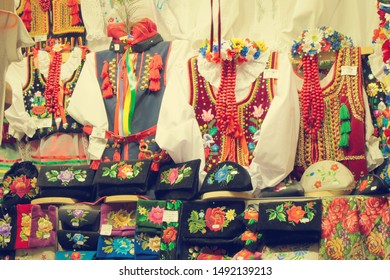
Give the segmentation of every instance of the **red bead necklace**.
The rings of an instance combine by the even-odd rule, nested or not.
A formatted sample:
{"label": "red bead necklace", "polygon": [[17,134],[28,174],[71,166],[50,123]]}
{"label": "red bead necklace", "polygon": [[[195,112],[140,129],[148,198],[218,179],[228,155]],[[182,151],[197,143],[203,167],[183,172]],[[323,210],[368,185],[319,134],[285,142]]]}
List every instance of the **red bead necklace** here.
{"label": "red bead necklace", "polygon": [[51,61],[48,76],[48,80],[46,86],[45,93],[44,93],[46,101],[46,106],[49,112],[53,114],[56,117],[60,116],[59,104],[58,100],[58,96],[61,89],[60,82],[60,77],[62,61],[62,55],[60,51],[54,51],[52,48],[51,57]]}

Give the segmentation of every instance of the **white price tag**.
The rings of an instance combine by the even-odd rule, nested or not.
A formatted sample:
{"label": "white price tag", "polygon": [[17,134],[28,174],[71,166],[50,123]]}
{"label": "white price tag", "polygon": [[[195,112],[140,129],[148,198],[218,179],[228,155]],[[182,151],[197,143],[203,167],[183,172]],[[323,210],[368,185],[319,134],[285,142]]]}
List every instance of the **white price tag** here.
{"label": "white price tag", "polygon": [[163,217],[163,221],[168,223],[173,222],[178,222],[178,211],[174,211],[164,210]]}
{"label": "white price tag", "polygon": [[42,42],[47,41],[47,35],[38,35],[34,37],[35,42]]}
{"label": "white price tag", "polygon": [[266,79],[276,78],[276,80],[279,76],[278,69],[265,69],[264,72],[263,78]]}
{"label": "white price tag", "polygon": [[344,76],[348,75],[349,76],[356,76],[357,74],[357,66],[342,66],[341,69],[341,75]]}
{"label": "white price tag", "polygon": [[112,232],[112,225],[107,224],[103,224],[100,231],[100,235],[106,236],[110,236]]}
{"label": "white price tag", "polygon": [[119,51],[120,49],[120,45],[118,44],[114,44],[114,51]]}
{"label": "white price tag", "polygon": [[101,139],[105,139],[106,130],[101,128],[96,128],[94,127],[92,131],[91,136],[97,138]]}
{"label": "white price tag", "polygon": [[38,128],[47,128],[52,126],[52,119],[50,118],[46,118],[42,119],[35,119],[35,122]]}

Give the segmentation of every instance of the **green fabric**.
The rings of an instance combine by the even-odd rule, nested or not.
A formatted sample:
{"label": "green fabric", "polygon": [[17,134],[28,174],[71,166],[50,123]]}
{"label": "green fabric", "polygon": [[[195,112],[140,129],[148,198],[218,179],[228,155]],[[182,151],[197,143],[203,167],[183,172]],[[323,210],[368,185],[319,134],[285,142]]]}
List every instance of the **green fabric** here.
{"label": "green fabric", "polygon": [[136,227],[137,225],[136,231],[143,227],[161,229],[162,225],[162,219],[163,211],[166,205],[166,201],[152,200],[138,200],[137,204],[136,221]]}
{"label": "green fabric", "polygon": [[130,111],[128,117],[128,129],[131,134],[132,132],[132,126],[131,128],[136,102],[136,86],[137,84],[135,75],[133,67],[131,60],[132,56],[130,56],[128,51],[126,57],[127,71],[128,75],[129,85],[131,97],[130,106]]}
{"label": "green fabric", "polygon": [[350,120],[350,114],[348,108],[345,104],[342,104],[340,110],[340,120],[344,121],[345,120]]}
{"label": "green fabric", "polygon": [[342,134],[349,133],[351,132],[351,128],[350,121],[344,121],[341,123],[341,127],[340,132]]}
{"label": "green fabric", "polygon": [[349,145],[349,134],[342,134],[340,139],[339,146],[339,147],[343,148],[344,147],[348,147]]}

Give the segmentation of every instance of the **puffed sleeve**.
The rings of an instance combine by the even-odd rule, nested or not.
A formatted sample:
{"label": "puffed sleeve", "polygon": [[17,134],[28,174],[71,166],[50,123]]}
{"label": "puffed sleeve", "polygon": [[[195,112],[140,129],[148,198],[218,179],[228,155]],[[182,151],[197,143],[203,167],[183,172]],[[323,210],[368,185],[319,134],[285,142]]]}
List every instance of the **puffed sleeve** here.
{"label": "puffed sleeve", "polygon": [[278,75],[277,84],[274,97],[266,117],[262,125],[259,140],[254,151],[254,158],[249,168],[255,192],[266,187],[274,186],[284,179],[293,170],[298,140],[299,126],[300,117],[298,95],[293,75],[293,71],[287,54],[279,54],[278,67]]}
{"label": "puffed sleeve", "polygon": [[164,94],[157,126],[156,141],[161,148],[166,150],[175,162],[181,162],[198,159],[202,161],[200,170],[204,169],[204,154],[202,138],[199,129],[193,108],[188,102],[189,96],[188,59],[192,56],[196,54],[192,52],[191,46],[188,42],[182,41],[174,41],[172,47],[167,70],[167,85]]}
{"label": "puffed sleeve", "polygon": [[[87,55],[86,61],[82,70],[80,76],[73,93],[67,110],[69,115],[82,125],[88,125],[96,129],[108,130],[108,123],[107,116],[103,100],[96,73],[96,64],[95,53],[91,53]],[[103,154],[107,140],[89,136],[89,143],[88,152],[91,160],[99,160]]]}

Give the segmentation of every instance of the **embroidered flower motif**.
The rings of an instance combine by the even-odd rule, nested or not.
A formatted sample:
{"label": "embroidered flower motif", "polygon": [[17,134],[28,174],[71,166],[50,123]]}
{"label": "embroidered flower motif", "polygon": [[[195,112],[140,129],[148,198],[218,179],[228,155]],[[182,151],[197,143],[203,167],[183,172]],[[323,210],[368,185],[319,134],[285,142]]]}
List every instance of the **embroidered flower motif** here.
{"label": "embroidered flower motif", "polygon": [[155,207],[152,207],[151,211],[148,214],[149,221],[155,224],[161,224],[162,222],[164,210],[164,208],[160,208],[159,206]]}
{"label": "embroidered flower motif", "polygon": [[3,181],[2,191],[2,195],[5,196],[9,195],[12,197],[17,196],[21,198],[31,199],[35,197],[38,193],[38,188],[36,185],[37,180],[35,177],[32,179],[28,179],[25,174],[24,176],[13,177],[15,178],[9,177],[5,178]]}
{"label": "embroidered flower motif", "polygon": [[50,238],[50,234],[53,229],[53,225],[48,215],[46,213],[45,217],[43,217],[39,218],[38,223],[38,228],[36,232],[36,235],[38,239],[48,239]]}
{"label": "embroidered flower motif", "polygon": [[137,244],[141,246],[142,250],[150,250],[153,252],[159,252],[160,250],[161,242],[161,238],[158,236],[151,237],[146,233],[139,233],[141,234],[137,235],[136,236],[135,242],[137,242]]}
{"label": "embroidered flower motif", "polygon": [[184,178],[189,177],[191,176],[192,172],[192,168],[190,167],[186,167],[185,163],[182,167],[178,168],[172,168],[165,171],[161,173],[160,178],[160,182],[172,185],[180,183]]}
{"label": "embroidered flower motif", "polygon": [[322,51],[326,52],[330,51],[335,52],[342,48],[349,47],[353,46],[352,39],[328,27],[323,26],[323,27],[311,29],[312,30],[304,30],[300,37],[299,37],[297,41],[294,41],[291,52],[293,58],[302,57],[306,54],[312,56],[316,55]]}
{"label": "embroidered flower motif", "polygon": [[21,226],[21,230],[19,235],[22,240],[24,241],[28,241],[31,231],[31,223],[32,221],[31,217],[31,213],[27,214],[23,213],[22,216]]}
{"label": "embroidered flower motif", "polygon": [[[296,206],[291,202],[287,202],[279,205],[274,209],[267,209],[266,211],[269,215],[268,220],[270,221],[276,219],[281,222],[287,222],[295,226],[296,224],[303,223],[307,223],[313,220],[315,215],[316,211],[313,207],[317,202],[309,202],[305,204],[303,210],[301,206]],[[287,220],[285,219],[287,214]]]}
{"label": "embroidered flower motif", "polygon": [[212,136],[209,134],[204,134],[203,137],[203,146],[205,147],[209,147],[210,149],[210,145],[215,143]]}
{"label": "embroidered flower motif", "polygon": [[3,219],[0,219],[0,244],[1,248],[5,248],[11,240],[11,228],[12,230],[11,221],[11,217],[7,214],[5,215],[4,215]]}
{"label": "embroidered flower motif", "polygon": [[82,246],[86,246],[85,244],[89,238],[89,236],[86,236],[80,233],[75,233],[72,237],[72,234],[71,233],[67,233],[66,236],[67,237],[69,241],[74,243],[73,248],[80,248]]}
{"label": "embroidered flower motif", "polygon": [[169,244],[171,242],[176,241],[177,235],[177,230],[172,226],[168,227],[163,231],[162,241],[163,239],[164,243],[168,243]]}
{"label": "embroidered flower motif", "polygon": [[70,221],[72,224],[72,226],[77,227],[79,226],[80,222],[87,222],[88,220],[84,218],[89,214],[89,211],[86,211],[82,209],[74,209],[72,210],[67,210],[68,217],[69,216],[73,217],[72,218]]}
{"label": "embroidered flower motif", "polygon": [[333,238],[335,239],[331,239],[326,242],[326,251],[329,256],[334,260],[342,260],[344,259],[344,255],[343,250],[344,252],[343,240],[340,238]]}
{"label": "embroidered flower motif", "polygon": [[103,172],[102,177],[106,177],[108,176],[111,178],[116,178],[120,180],[129,179],[131,179],[137,177],[138,175],[142,170],[142,168],[143,162],[138,162],[134,165],[128,164],[123,161],[116,163],[110,167],[103,167]]}
{"label": "embroidered flower motif", "polygon": [[255,118],[260,118],[262,115],[264,111],[264,108],[263,110],[262,105],[258,106],[255,106],[253,107],[254,109],[253,113],[252,113]]}
{"label": "embroidered flower motif", "polygon": [[373,97],[377,95],[379,91],[379,88],[377,84],[375,83],[372,83],[368,84],[366,91],[368,96]]}
{"label": "embroidered flower motif", "polygon": [[258,221],[258,211],[252,208],[249,208],[245,210],[241,215],[245,220],[247,220],[249,225],[253,224]]}
{"label": "embroidered flower motif", "polygon": [[216,181],[217,181],[219,185],[225,186],[231,181],[234,179],[235,175],[239,174],[238,173],[237,169],[230,165],[228,165],[224,164],[224,165],[209,176],[207,180],[207,183],[211,185],[212,184]]}
{"label": "embroidered flower motif", "polygon": [[372,182],[372,178],[370,177],[371,176],[367,177],[367,179],[361,181],[359,185],[358,191],[361,192],[365,190]]}
{"label": "embroidered flower motif", "polygon": [[374,255],[383,256],[385,252],[384,241],[383,234],[380,232],[372,232],[368,235],[367,239],[367,243],[368,251]]}
{"label": "embroidered flower motif", "polygon": [[230,209],[226,212],[226,207],[218,207],[214,208],[207,208],[205,215],[203,209],[199,212],[193,210],[191,213],[190,218],[186,221],[190,222],[188,224],[190,233],[196,233],[200,231],[203,235],[207,232],[207,228],[212,231],[216,232],[221,231],[228,226],[231,221],[235,219],[236,216],[235,209]]}
{"label": "embroidered flower motif", "polygon": [[131,240],[126,237],[120,237],[115,239],[111,238],[105,238],[104,240],[104,244],[108,246],[106,246],[102,247],[103,252],[107,254],[110,254],[114,252],[117,254],[126,255],[134,255],[134,244]]}
{"label": "embroidered flower motif", "polygon": [[84,170],[78,169],[74,170],[74,167],[69,167],[65,170],[60,171],[56,170],[51,170],[46,172],[45,175],[49,183],[50,182],[54,182],[61,181],[61,185],[66,186],[73,180],[77,180],[79,182],[85,182],[86,178],[87,178],[87,174],[86,170]]}
{"label": "embroidered flower motif", "polygon": [[218,152],[218,151],[220,147],[216,144],[215,144],[211,146],[211,152]]}
{"label": "embroidered flower motif", "polygon": [[130,213],[123,209],[118,210],[120,211],[110,211],[107,217],[107,222],[108,224],[113,226],[113,228],[122,228],[128,226],[135,226],[135,212],[134,210],[130,212]]}
{"label": "embroidered flower motif", "polygon": [[214,115],[211,113],[211,109],[207,110],[209,111],[203,110],[201,111],[203,111],[202,116],[203,121],[208,122],[209,122],[214,119]]}
{"label": "embroidered flower motif", "polygon": [[332,185],[337,186],[340,182],[339,183],[339,178],[340,168],[338,163],[335,163],[330,166],[330,168],[320,168],[314,171],[309,174],[306,174],[306,177],[311,177],[316,176],[316,180],[317,179],[314,183],[313,187],[317,189],[321,188],[324,185]]}
{"label": "embroidered flower motif", "polygon": [[82,254],[79,252],[72,252],[71,256],[70,254],[70,259],[73,260],[80,260],[84,254]]}

